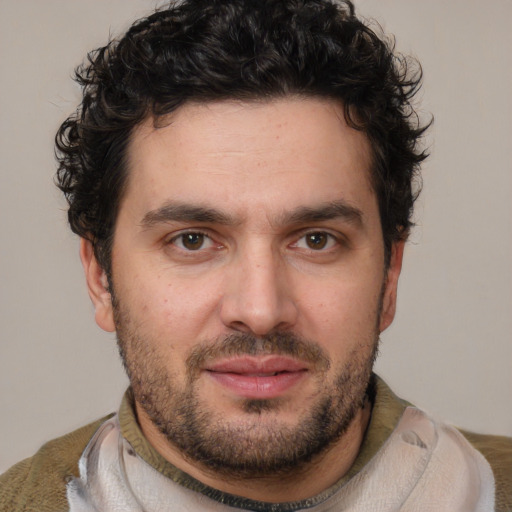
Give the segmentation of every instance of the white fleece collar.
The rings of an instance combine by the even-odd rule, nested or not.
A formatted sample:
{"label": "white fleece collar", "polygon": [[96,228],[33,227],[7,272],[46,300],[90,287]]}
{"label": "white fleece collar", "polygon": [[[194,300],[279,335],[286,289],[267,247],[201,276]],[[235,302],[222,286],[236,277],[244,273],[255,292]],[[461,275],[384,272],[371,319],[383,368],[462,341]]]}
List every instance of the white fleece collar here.
{"label": "white fleece collar", "polygon": [[103,423],[89,443],[79,461],[80,477],[72,480],[66,489],[71,512],[153,512],[176,511],[199,512],[224,512],[236,510],[256,510],[272,512],[306,510],[310,512],[345,511],[356,512],[485,512],[494,511],[494,479],[492,471],[486,460],[455,428],[435,421],[417,408],[407,407],[396,428],[382,447],[363,469],[343,485],[332,486],[332,492],[322,492],[323,500],[313,499],[295,503],[274,504],[236,499],[247,504],[243,508],[230,506],[233,497],[219,492],[220,500],[215,500],[181,485],[161,474],[142,459],[122,436],[117,415]]}

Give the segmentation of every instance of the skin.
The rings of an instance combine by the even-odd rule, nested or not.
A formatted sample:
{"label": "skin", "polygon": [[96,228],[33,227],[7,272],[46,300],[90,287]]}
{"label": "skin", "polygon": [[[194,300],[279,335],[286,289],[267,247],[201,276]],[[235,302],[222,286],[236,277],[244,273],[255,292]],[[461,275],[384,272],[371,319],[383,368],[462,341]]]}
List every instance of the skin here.
{"label": "skin", "polygon": [[[213,346],[224,336],[245,332],[259,339],[275,332],[291,333],[311,341],[327,358],[329,366],[320,368],[294,357],[305,369],[291,385],[268,396],[271,406],[256,413],[246,410],[239,386],[231,387],[203,367],[194,376],[193,397],[210,416],[233,429],[255,432],[249,443],[264,443],[266,432],[281,428],[293,430],[306,418],[324,393],[333,389],[336,376],[343,370],[370,367],[378,336],[393,321],[404,243],[394,243],[389,266],[385,268],[384,248],[377,201],[369,180],[370,146],[364,134],[347,126],[340,105],[330,100],[291,97],[267,102],[187,104],[171,115],[163,126],[148,119],[135,130],[129,148],[129,181],[116,224],[112,256],[112,280],[119,305],[115,313],[105,274],[96,260],[90,243],[82,239],[81,256],[98,325],[109,332],[117,329],[124,341],[125,359],[131,359],[134,374],[158,370],[182,392],[191,378],[186,363],[195,347]],[[369,406],[359,407],[344,433],[310,461],[285,474],[257,478],[229,476],[193,460],[162,434],[139,399],[136,404],[139,422],[149,441],[167,460],[204,483],[224,491],[262,501],[292,501],[310,497],[329,487],[346,473],[358,452],[370,414]],[[182,206],[220,211],[223,218],[185,219]],[[150,362],[145,368],[134,355],[143,353]],[[336,214],[325,215],[327,205],[336,204]],[[265,365],[267,354],[252,358]],[[307,213],[313,210],[323,212],[319,219]],[[212,364],[226,359],[217,354]]]}

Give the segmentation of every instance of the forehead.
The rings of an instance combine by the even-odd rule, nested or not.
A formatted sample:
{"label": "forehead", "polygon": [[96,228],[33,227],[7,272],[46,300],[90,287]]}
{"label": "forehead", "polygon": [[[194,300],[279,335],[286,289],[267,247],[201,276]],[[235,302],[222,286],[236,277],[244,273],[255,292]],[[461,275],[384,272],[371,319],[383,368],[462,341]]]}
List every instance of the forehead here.
{"label": "forehead", "polygon": [[128,149],[128,186],[123,203],[130,203],[130,208],[140,209],[140,213],[160,207],[163,202],[178,199],[186,203],[228,208],[241,214],[249,208],[269,213],[314,203],[344,200],[349,203],[376,203],[370,180],[371,151],[365,134],[346,125],[341,104],[331,100],[293,97],[269,101],[244,103],[229,101],[185,105],[162,121],[147,120],[134,130]]}

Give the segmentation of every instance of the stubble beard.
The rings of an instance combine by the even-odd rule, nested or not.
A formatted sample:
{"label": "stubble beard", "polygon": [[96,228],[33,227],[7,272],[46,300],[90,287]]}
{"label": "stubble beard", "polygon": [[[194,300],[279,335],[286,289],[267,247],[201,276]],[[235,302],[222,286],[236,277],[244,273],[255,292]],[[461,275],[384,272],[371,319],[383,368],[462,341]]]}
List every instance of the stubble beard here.
{"label": "stubble beard", "polygon": [[[129,313],[123,309],[117,300],[113,301],[119,351],[130,380],[135,400],[171,445],[177,447],[185,458],[217,474],[238,480],[275,476],[286,476],[300,471],[315,457],[326,451],[345,433],[364,402],[378,348],[378,332],[376,328],[371,339],[361,341],[343,366],[336,371],[333,379],[323,381],[331,365],[330,359],[318,345],[289,332],[276,333],[259,338],[243,333],[236,333],[223,338],[198,345],[190,353],[186,361],[187,375],[186,382],[181,382],[164,363],[165,358],[155,350],[155,346],[131,321]],[[291,356],[307,362],[315,375],[318,390],[316,402],[292,426],[279,420],[279,411],[282,404],[280,398],[267,400],[245,399],[240,402],[242,421],[230,422],[210,404],[201,402],[197,389],[199,369],[204,362],[222,356],[275,354]]]}

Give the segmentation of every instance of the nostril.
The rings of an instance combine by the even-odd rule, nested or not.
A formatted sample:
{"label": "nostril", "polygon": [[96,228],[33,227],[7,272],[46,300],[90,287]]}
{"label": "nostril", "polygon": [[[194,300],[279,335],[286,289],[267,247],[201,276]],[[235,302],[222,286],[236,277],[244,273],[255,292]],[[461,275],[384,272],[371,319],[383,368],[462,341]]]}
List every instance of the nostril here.
{"label": "nostril", "polygon": [[246,333],[251,332],[251,330],[246,324],[241,321],[234,321],[229,324],[230,328],[238,332],[242,332]]}

